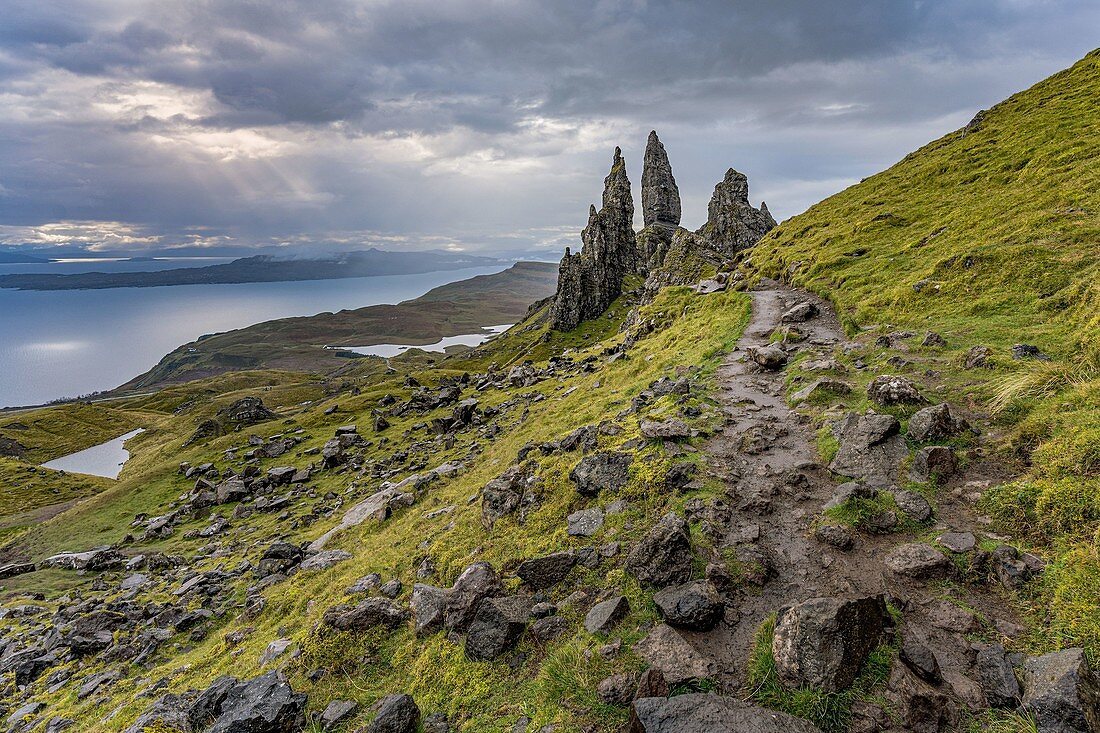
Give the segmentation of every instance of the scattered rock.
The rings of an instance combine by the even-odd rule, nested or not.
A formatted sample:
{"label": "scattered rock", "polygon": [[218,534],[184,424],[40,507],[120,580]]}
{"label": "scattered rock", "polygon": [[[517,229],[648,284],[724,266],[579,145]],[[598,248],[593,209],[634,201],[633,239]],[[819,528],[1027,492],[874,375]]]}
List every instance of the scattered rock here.
{"label": "scattered rock", "polygon": [[942,680],[942,673],[935,655],[928,647],[918,640],[914,634],[908,632],[903,634],[899,657],[918,677],[934,685],[939,684]]}
{"label": "scattered rock", "polygon": [[569,551],[564,551],[526,560],[518,566],[516,573],[524,582],[536,589],[543,589],[552,587],[563,581],[568,574],[576,564],[578,559],[576,553]]}
{"label": "scattered rock", "polygon": [[292,733],[299,730],[304,724],[304,711],[307,699],[305,694],[295,692],[278,672],[270,672],[247,682],[241,682],[228,689],[223,700],[219,705],[220,713],[206,733]]}
{"label": "scattered rock", "polygon": [[816,398],[820,395],[827,394],[835,394],[842,395],[850,393],[851,388],[847,383],[833,378],[824,377],[816,380],[809,385],[796,392],[791,395],[791,399],[792,403],[797,403]]}
{"label": "scattered rock", "polygon": [[926,522],[932,515],[932,508],[929,502],[918,492],[907,490],[901,490],[893,492],[895,502],[908,518],[916,522]]}
{"label": "scattered rock", "polygon": [[908,420],[907,437],[914,442],[923,442],[947,440],[971,429],[966,420],[956,416],[947,403],[941,403],[936,405],[923,408],[919,410]]}
{"label": "scattered rock", "polygon": [[992,366],[990,359],[992,355],[992,351],[988,346],[980,345],[974,345],[968,352],[965,358],[964,363],[965,368],[969,369],[982,368],[988,368]]}
{"label": "scattered rock", "polygon": [[994,644],[980,649],[976,656],[975,667],[979,683],[989,706],[995,708],[1015,709],[1020,703],[1021,693],[1019,684],[1012,666],[1007,659],[1005,651],[1000,645]]}
{"label": "scattered rock", "polygon": [[665,624],[660,624],[644,638],[633,646],[633,650],[652,667],[660,669],[667,683],[673,687],[692,680],[709,678],[715,674],[716,666],[714,662],[701,654],[676,630]]}
{"label": "scattered rock", "polygon": [[598,683],[597,688],[597,694],[603,703],[614,705],[626,705],[633,699],[636,686],[635,676],[631,674],[617,674],[608,677]]}
{"label": "scattered rock", "polygon": [[788,360],[787,353],[779,346],[775,344],[769,344],[761,347],[750,347],[747,352],[751,360],[763,369],[771,371],[777,371],[783,368],[786,364]]}
{"label": "scattered rock", "polygon": [[672,418],[661,421],[645,420],[640,421],[640,431],[643,437],[650,439],[675,440],[685,439],[691,436],[691,429],[684,421],[677,418]]}
{"label": "scattered rock", "polygon": [[605,635],[630,613],[630,605],[626,598],[620,595],[604,601],[593,606],[587,614],[584,623],[586,630],[592,634],[600,633]]}
{"label": "scattered rock", "polygon": [[1050,357],[1045,354],[1036,346],[1027,344],[1016,344],[1011,347],[1011,355],[1014,360],[1031,359],[1045,361],[1049,361]]}
{"label": "scattered rock", "polygon": [[823,543],[843,551],[849,551],[854,545],[854,538],[849,530],[842,526],[824,524],[818,526],[815,530],[814,535],[817,540]]}
{"label": "scattered rock", "polygon": [[676,513],[669,513],[650,529],[628,553],[624,566],[625,570],[646,585],[664,587],[690,580],[693,567],[693,555],[687,522]]}
{"label": "scattered rock", "polygon": [[879,644],[886,616],[885,604],[882,597],[853,599],[813,598],[782,610],[777,618],[772,647],[777,670],[781,678],[793,684],[805,684],[831,692],[847,688],[857,676],[866,656]]}
{"label": "scattered rock", "polygon": [[699,631],[707,631],[713,628],[723,616],[724,606],[716,591],[708,581],[696,580],[680,585],[667,587],[653,595],[653,601],[665,622],[674,627]]}
{"label": "scattered rock", "polygon": [[921,346],[926,347],[943,347],[947,346],[947,340],[940,334],[929,330],[922,341]]}
{"label": "scattered rock", "polygon": [[358,712],[359,706],[355,701],[343,700],[331,700],[320,715],[318,721],[323,731],[330,731],[335,729],[352,718]]}
{"label": "scattered rock", "polygon": [[847,415],[837,432],[839,444],[838,452],[829,466],[830,470],[841,475],[861,479],[874,486],[888,486],[895,482],[899,465],[909,452],[900,432],[900,422],[891,415],[882,415],[872,412],[862,415],[853,412]]}
{"label": "scattered rock", "polygon": [[795,305],[783,313],[780,319],[780,323],[797,323],[804,322],[818,315],[819,310],[815,304],[808,301],[804,301]]}
{"label": "scattered rock", "polygon": [[348,605],[339,605],[328,609],[323,615],[323,620],[326,625],[341,631],[364,631],[373,627],[396,628],[408,619],[408,612],[389,598],[367,598],[354,606]]}
{"label": "scattered rock", "polygon": [[524,631],[531,608],[531,601],[522,595],[498,598],[487,598],[480,603],[467,631],[465,646],[466,657],[475,661],[485,661],[497,658],[516,644]]}
{"label": "scattered rock", "polygon": [[916,385],[910,380],[904,377],[892,375],[882,375],[875,378],[868,387],[867,392],[868,397],[872,402],[884,406],[919,404],[926,402],[925,398],[921,395]]}
{"label": "scattered rock", "polygon": [[567,534],[571,536],[582,536],[586,537],[594,535],[601,529],[604,523],[604,512],[598,508],[589,508],[572,513],[567,518]]}
{"label": "scattered rock", "polygon": [[369,725],[364,729],[363,733],[415,733],[420,723],[421,713],[413,698],[407,694],[394,694],[384,697],[377,705],[378,713]]}
{"label": "scattered rock", "polygon": [[753,706],[736,698],[719,696],[712,693],[697,693],[666,697],[652,697],[635,700],[632,710],[633,723],[630,733],[716,733],[723,731],[742,733],[820,733],[819,729],[807,721],[779,712]]}
{"label": "scattered rock", "polygon": [[504,595],[504,587],[494,568],[488,562],[478,562],[466,568],[455,582],[451,590],[447,593],[444,624],[448,630],[464,631],[473,619],[478,606],[483,599]]}
{"label": "scattered rock", "polygon": [[629,479],[629,469],[633,459],[631,454],[619,452],[600,452],[583,457],[569,474],[576,485],[578,493],[587,497],[595,497],[602,491],[617,491],[623,488]]}
{"label": "scattered rock", "polygon": [[937,537],[937,542],[945,548],[953,552],[960,553],[971,552],[976,546],[976,537],[972,532],[945,532]]}
{"label": "scattered rock", "polygon": [[885,562],[886,566],[892,573],[915,579],[927,579],[945,576],[948,572],[951,564],[948,558],[930,545],[923,543],[912,543],[899,546],[886,555]]}
{"label": "scattered rock", "polygon": [[1023,708],[1034,714],[1040,733],[1094,733],[1100,730],[1100,684],[1089,666],[1082,649],[1073,648],[1026,659],[1023,666]]}

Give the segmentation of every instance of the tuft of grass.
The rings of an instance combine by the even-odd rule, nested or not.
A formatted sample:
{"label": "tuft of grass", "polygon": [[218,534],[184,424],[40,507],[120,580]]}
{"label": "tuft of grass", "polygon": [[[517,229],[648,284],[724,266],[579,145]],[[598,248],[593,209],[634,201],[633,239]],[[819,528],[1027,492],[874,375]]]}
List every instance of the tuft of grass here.
{"label": "tuft of grass", "polygon": [[[1083,353],[1075,361],[1031,361],[1015,371],[994,380],[992,384],[993,396],[989,403],[990,410],[995,414],[1001,413],[1018,401],[1049,399],[1067,388],[1080,387],[1100,378],[1100,349]],[[1100,457],[1095,463],[1100,469]]]}
{"label": "tuft of grass", "polygon": [[1037,723],[1033,715],[1025,711],[994,710],[990,709],[971,716],[963,723],[966,733],[1039,733]]}
{"label": "tuft of grass", "polygon": [[748,664],[746,685],[749,699],[760,705],[811,721],[826,733],[844,733],[849,729],[852,702],[872,699],[874,694],[887,680],[896,652],[894,648],[885,644],[872,651],[859,675],[850,688],[836,692],[827,692],[806,686],[786,687],[779,678],[772,649],[776,618],[773,613],[758,629]]}

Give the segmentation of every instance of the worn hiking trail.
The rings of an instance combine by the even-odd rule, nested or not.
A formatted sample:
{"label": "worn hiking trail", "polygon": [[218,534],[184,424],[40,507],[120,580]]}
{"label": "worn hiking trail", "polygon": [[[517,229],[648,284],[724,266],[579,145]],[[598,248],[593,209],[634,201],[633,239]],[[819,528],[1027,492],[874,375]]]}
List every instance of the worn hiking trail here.
{"label": "worn hiking trail", "polygon": [[[720,547],[736,554],[742,565],[768,567],[768,580],[740,592],[724,623],[710,633],[694,635],[693,644],[718,663],[720,684],[729,691],[742,687],[756,631],[768,615],[788,605],[819,596],[868,596],[883,593],[904,611],[906,626],[937,654],[946,679],[961,699],[981,701],[975,684],[963,675],[972,665],[962,636],[979,628],[957,619],[955,630],[945,629],[943,598],[949,592],[990,622],[1014,620],[1001,595],[988,589],[899,580],[888,572],[883,559],[894,546],[915,541],[913,533],[873,534],[855,531],[855,547],[843,552],[813,539],[814,524],[839,483],[824,466],[816,448],[816,429],[810,417],[788,407],[786,396],[786,369],[772,372],[762,370],[747,356],[750,349],[767,345],[785,310],[807,300],[817,306],[819,315],[797,325],[807,338],[787,348],[790,359],[807,350],[814,359],[829,359],[848,342],[829,302],[766,280],[754,293],[751,320],[738,344],[718,369],[718,398],[726,419],[725,428],[706,443],[708,469],[726,483],[726,498],[704,510],[704,527]],[[923,539],[943,529],[980,531],[980,525],[968,506],[949,499],[949,485],[931,523],[916,535]]]}

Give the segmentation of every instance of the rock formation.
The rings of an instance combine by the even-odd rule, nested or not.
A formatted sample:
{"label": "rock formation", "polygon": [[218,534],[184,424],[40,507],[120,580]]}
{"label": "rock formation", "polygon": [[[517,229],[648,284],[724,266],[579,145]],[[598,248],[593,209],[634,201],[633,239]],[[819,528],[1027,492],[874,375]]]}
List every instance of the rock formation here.
{"label": "rock formation", "polygon": [[724,254],[730,255],[754,245],[777,224],[762,201],[760,209],[753,208],[748,200],[748,181],[744,174],[730,168],[722,181],[717,184],[708,207],[708,221],[697,233],[706,245]]}
{"label": "rock formation", "polygon": [[629,181],[620,148],[616,148],[610,173],[606,177],[601,210],[590,206],[589,221],[581,235],[583,246],[581,253],[571,255],[568,249],[560,264],[558,288],[550,313],[550,326],[558,330],[571,330],[583,321],[597,317],[621,294],[623,278],[635,270],[637,257],[635,237],[632,225],[634,210]]}
{"label": "rock formation", "polygon": [[681,202],[676,182],[666,152],[655,131],[650,131],[643,161],[643,170],[641,182],[642,190],[641,196],[644,226],[648,227],[655,224],[674,228],[679,225],[681,216]]}

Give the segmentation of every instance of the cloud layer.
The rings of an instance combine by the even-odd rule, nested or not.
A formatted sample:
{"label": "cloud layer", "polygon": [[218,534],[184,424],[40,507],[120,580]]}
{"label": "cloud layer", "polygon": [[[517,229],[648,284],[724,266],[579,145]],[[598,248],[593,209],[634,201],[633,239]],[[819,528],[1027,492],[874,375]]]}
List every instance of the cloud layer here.
{"label": "cloud layer", "polygon": [[622,145],[635,182],[647,130],[660,130],[685,198],[685,225],[701,224],[710,190],[729,165],[749,173],[754,200],[764,197],[777,217],[790,216],[832,192],[890,164],[909,150],[963,123],[975,112],[1069,64],[1093,48],[1100,8],[1093,0],[975,0],[693,1],[600,0],[585,3],[527,0],[199,0],[6,0],[0,30],[0,243],[71,243],[92,249],[254,246],[330,246],[447,247],[477,250],[557,249],[571,243],[598,191],[614,145]]}

